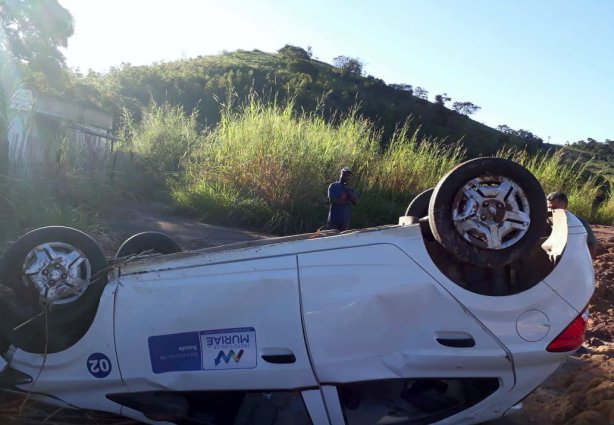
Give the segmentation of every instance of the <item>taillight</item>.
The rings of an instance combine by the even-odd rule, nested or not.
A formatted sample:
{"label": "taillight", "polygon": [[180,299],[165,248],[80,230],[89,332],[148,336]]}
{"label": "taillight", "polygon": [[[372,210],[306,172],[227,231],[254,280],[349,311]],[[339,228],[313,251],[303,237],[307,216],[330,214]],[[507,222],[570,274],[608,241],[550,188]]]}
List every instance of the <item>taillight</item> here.
{"label": "taillight", "polygon": [[574,351],[579,348],[583,344],[586,325],[588,318],[588,307],[583,312],[574,319],[547,347],[547,352],[565,352]]}

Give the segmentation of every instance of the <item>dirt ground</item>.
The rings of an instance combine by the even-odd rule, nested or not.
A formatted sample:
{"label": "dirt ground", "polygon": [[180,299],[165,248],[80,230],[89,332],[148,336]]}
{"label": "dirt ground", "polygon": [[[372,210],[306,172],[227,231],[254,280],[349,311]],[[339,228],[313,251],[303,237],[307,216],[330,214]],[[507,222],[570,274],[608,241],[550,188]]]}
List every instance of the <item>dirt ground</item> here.
{"label": "dirt ground", "polygon": [[574,355],[569,357],[564,365],[527,398],[523,402],[523,411],[497,421],[489,422],[490,425],[614,425],[614,227],[594,225],[593,228],[600,244],[594,263],[595,269],[596,289],[589,305],[590,316],[587,328],[585,345]]}
{"label": "dirt ground", "polygon": [[528,419],[530,422],[517,422],[518,424],[527,423],[559,425],[614,425],[614,227],[600,226],[593,226],[600,245],[594,264],[595,268],[596,289],[589,305],[590,315],[586,335],[586,342],[576,357],[570,357],[563,367],[559,370],[524,401],[524,409],[518,419]]}
{"label": "dirt ground", "polygon": [[165,233],[173,237],[184,250],[188,250],[228,244],[238,242],[259,239],[267,237],[265,234],[232,228],[201,223],[193,219],[178,215],[170,207],[158,202],[123,201],[115,204],[100,212],[99,219],[102,226],[102,231],[91,235],[102,245],[103,249],[108,256],[114,256],[117,249],[125,239],[137,233],[148,231],[156,231]]}
{"label": "dirt ground", "polygon": [[[585,345],[578,353],[569,357],[565,364],[523,402],[524,407],[522,411],[496,421],[489,422],[488,425],[614,425],[614,227],[593,226],[600,245],[595,263],[596,290],[590,304],[590,315]],[[133,234],[144,231],[159,231],[169,234],[186,250],[268,237],[260,233],[204,224],[175,214],[170,208],[158,203],[133,201],[114,205],[100,214],[103,230],[92,234],[101,244],[107,255],[112,256],[124,240]],[[42,414],[16,418],[0,413],[0,423],[23,424],[41,423],[56,424],[79,423],[128,424],[133,422],[107,415],[96,416],[92,423],[89,414],[76,419],[63,421],[61,413],[53,416],[53,421],[46,417],[50,412],[45,410]],[[16,399],[2,400],[0,394],[0,411],[14,412],[7,403],[22,403]],[[47,419],[38,421],[33,416]],[[32,408],[26,410],[32,414]]]}

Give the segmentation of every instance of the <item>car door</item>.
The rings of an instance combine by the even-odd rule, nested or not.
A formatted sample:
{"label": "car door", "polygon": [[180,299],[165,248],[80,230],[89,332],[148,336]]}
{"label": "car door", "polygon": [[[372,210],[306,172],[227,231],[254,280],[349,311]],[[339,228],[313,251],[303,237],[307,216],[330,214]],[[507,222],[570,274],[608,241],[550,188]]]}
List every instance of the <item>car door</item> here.
{"label": "car door", "polygon": [[117,353],[123,379],[133,392],[163,389],[173,391],[221,391],[244,390],[303,389],[318,387],[307,354],[301,321],[296,256],[282,256],[272,258],[247,260],[178,268],[172,260],[151,262],[122,275],[116,299],[115,322]]}
{"label": "car door", "polygon": [[[332,422],[341,424],[345,415],[351,425],[370,418],[372,424],[384,419],[386,414],[377,409],[389,409],[391,404],[411,396],[411,390],[458,387],[462,397],[462,388],[470,383],[479,387],[470,402],[474,405],[496,391],[503,391],[513,385],[513,367],[506,352],[469,312],[465,309],[424,270],[393,244],[375,244],[299,255],[299,274],[305,331],[313,366],[327,403]],[[459,400],[456,404],[450,394],[443,392],[450,401],[441,408],[450,415],[466,408],[467,400]]]}

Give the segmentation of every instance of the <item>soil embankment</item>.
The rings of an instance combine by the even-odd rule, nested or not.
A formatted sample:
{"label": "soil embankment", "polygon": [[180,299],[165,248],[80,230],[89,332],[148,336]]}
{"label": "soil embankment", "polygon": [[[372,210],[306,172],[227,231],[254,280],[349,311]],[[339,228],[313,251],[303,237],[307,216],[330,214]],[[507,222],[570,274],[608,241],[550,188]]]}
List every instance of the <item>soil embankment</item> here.
{"label": "soil embankment", "polygon": [[564,366],[525,400],[523,416],[538,424],[561,425],[614,425],[614,227],[594,226],[595,233],[600,243],[598,254],[594,262],[595,267],[596,289],[589,305],[590,316],[587,329],[585,345],[576,356],[570,357]]}

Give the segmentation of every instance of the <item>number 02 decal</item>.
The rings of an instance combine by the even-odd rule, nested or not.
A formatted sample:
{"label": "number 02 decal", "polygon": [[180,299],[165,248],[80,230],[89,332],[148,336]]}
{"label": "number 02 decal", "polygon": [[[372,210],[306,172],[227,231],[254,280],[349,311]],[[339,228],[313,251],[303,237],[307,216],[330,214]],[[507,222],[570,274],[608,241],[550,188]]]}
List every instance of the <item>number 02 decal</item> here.
{"label": "number 02 decal", "polygon": [[112,365],[110,360],[105,354],[99,353],[93,353],[88,357],[87,362],[87,367],[89,371],[94,377],[99,378],[103,378],[109,375],[112,369]]}

